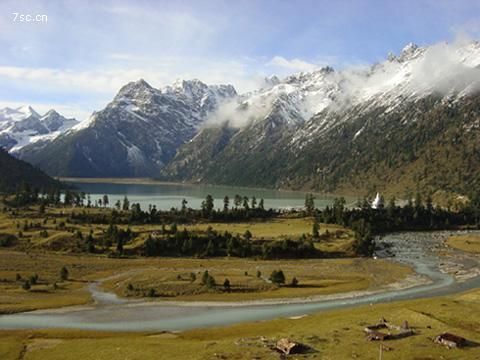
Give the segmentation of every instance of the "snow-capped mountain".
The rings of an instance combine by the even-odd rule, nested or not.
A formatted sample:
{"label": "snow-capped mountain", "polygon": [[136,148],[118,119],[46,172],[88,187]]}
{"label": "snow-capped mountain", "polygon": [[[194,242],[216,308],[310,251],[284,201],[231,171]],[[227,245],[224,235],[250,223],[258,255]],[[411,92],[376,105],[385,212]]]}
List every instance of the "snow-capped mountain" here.
{"label": "snow-capped mountain", "polygon": [[[82,176],[158,176],[168,180],[224,184],[351,192],[389,189],[398,192],[443,189],[454,192],[463,192],[480,184],[480,154],[476,145],[480,139],[480,45],[477,41],[449,44],[444,43],[423,47],[409,44],[397,55],[389,54],[385,60],[374,65],[351,67],[338,71],[325,67],[312,72],[295,74],[282,79],[273,76],[265,80],[262,89],[238,96],[231,85],[209,86],[198,80],[180,81],[156,90],[142,80],[125,85],[107,107],[52,141],[39,142],[21,149],[20,156],[55,175]],[[4,111],[1,116],[17,117],[12,111]]]}
{"label": "snow-capped mountain", "polygon": [[0,146],[12,152],[16,152],[26,145],[40,141],[49,139],[50,140],[65,132],[78,123],[75,119],[67,119],[52,109],[42,116],[29,106],[23,106],[15,109],[7,107],[0,110]]}
{"label": "snow-capped mountain", "polygon": [[198,80],[180,81],[160,89],[155,89],[142,79],[128,84],[121,88],[117,95],[103,110],[93,113],[89,119],[73,127],[68,133],[40,146],[32,146],[22,149],[19,156],[39,166],[50,174],[76,176],[147,176],[156,175],[161,167],[175,155],[177,148],[197,134],[197,129],[218,106],[221,102],[236,96],[236,92],[232,85],[207,85]]}
{"label": "snow-capped mountain", "polygon": [[371,107],[388,106],[390,110],[406,101],[413,101],[436,93],[446,96],[466,96],[480,88],[479,70],[480,62],[480,45],[477,41],[458,45],[443,43],[427,47],[420,47],[411,43],[406,46],[398,56],[389,53],[387,60],[372,66],[353,67],[339,72],[334,71],[330,66],[308,73],[294,74],[281,80],[274,76],[265,79],[266,87],[252,93],[242,95],[236,99],[236,103],[222,109],[213,117],[213,121],[220,122],[229,121],[232,126],[241,127],[274,116],[290,124],[301,124],[324,110],[332,112],[358,105],[367,105]]}
{"label": "snow-capped mountain", "polygon": [[[473,144],[478,140],[480,121],[477,105],[480,86],[480,44],[476,42],[450,44],[443,43],[425,47],[408,44],[397,57],[391,53],[385,61],[370,66],[354,67],[337,72],[328,67],[309,73],[296,74],[281,80],[266,81],[263,89],[239,97],[219,110],[190,142],[183,146],[161,175],[163,179],[212,183],[291,188],[311,188],[322,191],[369,190],[397,186],[403,190],[429,186],[434,189],[437,184],[452,184],[459,181],[446,180],[455,165],[466,178],[465,184],[480,179],[480,169],[476,166],[465,167],[465,161],[443,164],[446,155],[438,152],[446,151],[452,156],[460,151],[472,161],[479,160],[480,155]],[[456,145],[451,149],[447,145],[438,147],[438,143],[447,141],[455,133]],[[437,167],[427,171],[435,162]]]}

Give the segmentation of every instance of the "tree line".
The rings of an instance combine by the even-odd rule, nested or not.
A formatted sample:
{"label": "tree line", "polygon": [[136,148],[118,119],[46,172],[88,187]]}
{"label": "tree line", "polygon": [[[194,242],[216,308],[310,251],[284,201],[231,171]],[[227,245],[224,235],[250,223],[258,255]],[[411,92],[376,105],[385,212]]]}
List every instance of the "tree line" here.
{"label": "tree line", "polygon": [[399,206],[393,196],[385,206],[382,202],[378,208],[373,208],[370,202],[365,199],[357,203],[355,207],[347,208],[345,198],[336,198],[332,205],[322,210],[314,209],[314,215],[320,222],[338,224],[350,228],[355,231],[355,251],[361,255],[371,255],[374,250],[374,236],[397,231],[422,231],[451,229],[467,226],[480,229],[480,192],[470,195],[470,200],[455,210],[448,207],[435,206],[430,196],[423,197],[418,192],[414,199],[409,199],[404,206]]}

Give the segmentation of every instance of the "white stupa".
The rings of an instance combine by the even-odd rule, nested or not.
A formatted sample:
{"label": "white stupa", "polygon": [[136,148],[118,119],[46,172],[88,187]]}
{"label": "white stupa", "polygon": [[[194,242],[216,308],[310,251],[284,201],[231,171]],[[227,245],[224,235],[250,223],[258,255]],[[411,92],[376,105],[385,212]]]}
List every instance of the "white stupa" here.
{"label": "white stupa", "polygon": [[377,193],[375,199],[372,203],[372,208],[377,209],[382,208],[384,205],[384,201],[383,196],[380,195],[380,193]]}

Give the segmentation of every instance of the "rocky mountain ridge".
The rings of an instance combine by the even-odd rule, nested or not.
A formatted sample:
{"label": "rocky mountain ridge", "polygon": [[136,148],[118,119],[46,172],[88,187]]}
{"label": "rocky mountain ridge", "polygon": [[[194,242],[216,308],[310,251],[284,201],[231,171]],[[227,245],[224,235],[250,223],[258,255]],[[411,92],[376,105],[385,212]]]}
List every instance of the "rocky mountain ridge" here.
{"label": "rocky mountain ridge", "polygon": [[237,96],[235,89],[230,85],[217,85],[209,86],[198,80],[180,81],[160,89],[155,89],[142,79],[123,86],[115,97],[103,110],[93,113],[90,118],[74,127],[67,133],[49,142],[38,143],[21,150],[20,157],[38,166],[51,174],[67,176],[114,177],[154,176],[175,154],[177,149],[196,134],[198,128],[223,100]]}

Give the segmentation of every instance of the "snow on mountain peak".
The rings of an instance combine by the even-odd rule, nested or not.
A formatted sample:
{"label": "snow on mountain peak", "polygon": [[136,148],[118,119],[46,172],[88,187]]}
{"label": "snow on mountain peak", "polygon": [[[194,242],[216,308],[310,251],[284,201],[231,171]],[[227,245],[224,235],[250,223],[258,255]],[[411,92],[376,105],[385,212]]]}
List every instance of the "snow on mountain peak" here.
{"label": "snow on mountain peak", "polygon": [[0,146],[8,149],[13,152],[17,151],[24,146],[41,140],[52,139],[66,131],[78,122],[74,119],[67,119],[54,110],[50,110],[42,116],[37,113],[31,106],[26,105],[13,109],[8,107],[0,110]]}
{"label": "snow on mountain peak", "polygon": [[148,84],[144,79],[138,79],[140,80],[130,82],[123,86],[118,92],[115,98],[118,100],[124,98],[132,98],[139,97],[146,94],[150,94],[156,91],[153,87]]}
{"label": "snow on mountain peak", "polygon": [[25,106],[18,107],[16,110],[22,113],[26,116],[29,116],[40,117],[40,116],[32,107],[28,105],[23,105]]}
{"label": "snow on mountain peak", "polygon": [[69,129],[78,123],[75,119],[68,119],[63,116],[53,109],[51,109],[44,115],[40,119],[41,123],[51,132],[67,130]]}
{"label": "snow on mountain peak", "polygon": [[150,84],[149,84],[142,78],[140,78],[140,79],[134,82],[134,84],[138,87],[152,88]]}
{"label": "snow on mountain peak", "polygon": [[40,116],[31,106],[25,105],[17,108],[13,108],[7,107],[0,109],[0,121],[19,121],[31,116],[36,117],[34,118],[39,118]]}
{"label": "snow on mountain peak", "polygon": [[0,122],[14,121],[17,119],[21,118],[25,115],[24,114],[16,109],[11,109],[13,108],[5,107],[7,108],[0,109]]}
{"label": "snow on mountain peak", "polygon": [[49,115],[54,115],[59,113],[55,110],[53,109],[52,109],[51,109],[47,111],[44,116]]}
{"label": "snow on mountain peak", "polygon": [[280,120],[292,124],[304,122],[325,109],[335,112],[346,109],[354,105],[363,104],[370,106],[382,106],[390,110],[408,99],[412,100],[436,93],[446,95],[457,94],[474,89],[480,90],[480,45],[476,42],[459,44],[437,44],[425,47],[420,47],[412,43],[406,45],[397,58],[391,53],[386,61],[370,66],[347,68],[337,72],[329,66],[310,72],[297,73],[280,80],[276,78],[272,81],[265,80],[267,86],[251,93],[240,96],[238,100],[221,108],[209,121],[215,123],[229,121],[234,127],[242,127],[248,124],[275,117],[277,125]]}
{"label": "snow on mountain peak", "polygon": [[48,110],[42,117],[41,115],[41,120],[43,120],[54,117],[62,117],[56,110],[52,109]]}
{"label": "snow on mountain peak", "polygon": [[4,116],[9,116],[13,114],[17,114],[21,112],[20,111],[16,109],[13,109],[9,107],[4,107],[6,108],[0,109],[0,114],[2,114]]}
{"label": "snow on mountain peak", "polygon": [[208,123],[213,124],[228,121],[231,126],[240,128],[250,124],[254,124],[264,121],[271,122],[276,126],[283,124],[289,126],[301,123],[328,106],[332,100],[333,91],[336,87],[333,68],[326,67],[309,73],[303,72],[291,75],[282,80],[275,77],[267,78],[266,81],[268,86],[248,94],[239,97],[221,106],[216,113],[211,116]]}
{"label": "snow on mountain peak", "polygon": [[280,83],[281,81],[276,75],[272,75],[272,76],[264,78],[264,82],[265,86],[263,87],[269,88],[274,86]]}
{"label": "snow on mountain peak", "polygon": [[413,55],[417,50],[419,48],[418,45],[414,44],[415,43],[410,42],[402,49],[400,57],[409,57]]}
{"label": "snow on mountain peak", "polygon": [[200,80],[196,79],[188,80],[184,80],[178,79],[171,85],[166,86],[163,90],[166,93],[172,93],[178,95],[182,95],[192,100],[197,101],[201,99],[205,94],[208,90],[208,86]]}

